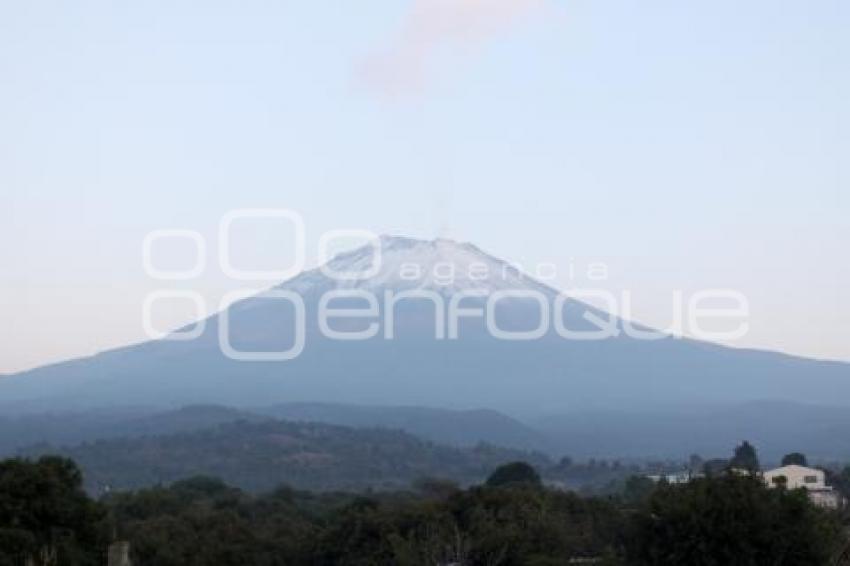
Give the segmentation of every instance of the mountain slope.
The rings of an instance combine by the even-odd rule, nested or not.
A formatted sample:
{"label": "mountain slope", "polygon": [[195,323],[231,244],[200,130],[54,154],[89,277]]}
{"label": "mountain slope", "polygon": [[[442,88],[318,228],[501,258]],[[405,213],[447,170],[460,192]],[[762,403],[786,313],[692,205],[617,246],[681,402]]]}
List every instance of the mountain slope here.
{"label": "mountain slope", "polygon": [[169,411],[165,411],[132,407],[115,407],[108,409],[66,413],[43,413],[15,415],[0,417],[0,455],[12,455],[18,450],[27,446],[41,444],[61,446],[112,438],[163,435],[199,430],[235,421],[257,422],[270,420],[270,417],[225,407],[208,405],[195,405]]}
{"label": "mountain slope", "polygon": [[514,448],[546,450],[548,446],[547,439],[540,433],[512,418],[493,410],[472,410],[460,411],[419,407],[401,407],[348,405],[324,403],[290,403],[254,410],[259,414],[290,421],[318,422],[358,428],[375,427],[401,430],[430,441],[453,446],[473,446],[483,442],[495,445]]}
{"label": "mountain slope", "polygon": [[89,491],[99,493],[106,489],[130,489],[170,482],[196,475],[210,475],[249,491],[267,491],[284,484],[302,489],[329,490],[397,489],[407,487],[415,480],[427,477],[449,479],[462,483],[481,482],[495,466],[521,458],[542,467],[552,464],[545,456],[528,452],[485,446],[470,448],[448,447],[430,443],[403,432],[383,429],[356,429],[316,423],[291,423],[279,421],[251,422],[239,421],[203,430],[169,435],[105,440],[61,448],[37,447],[26,454],[56,453],[70,457],[82,467]]}
{"label": "mountain slope", "polygon": [[[0,380],[0,404],[20,410],[62,409],[122,405],[172,406],[196,403],[222,403],[234,406],[255,406],[289,402],[352,403],[370,405],[422,405],[458,408],[484,407],[524,415],[587,409],[636,409],[667,405],[738,402],[769,398],[821,403],[850,398],[850,364],[814,361],[768,352],[733,349],[696,341],[668,338],[646,342],[623,336],[594,341],[566,340],[551,329],[534,341],[505,341],[493,337],[480,317],[463,318],[458,325],[458,339],[435,339],[436,328],[445,326],[445,310],[438,326],[434,301],[445,300],[443,308],[462,293],[536,292],[552,303],[558,292],[471,246],[444,240],[428,241],[385,237],[380,240],[381,269],[366,281],[336,280],[317,270],[308,271],[273,289],[296,294],[304,300],[304,350],[297,358],[283,362],[246,362],[227,358],[218,346],[222,314],[208,318],[200,338],[182,342],[160,340],[107,352],[94,357],[41,368]],[[259,295],[236,303],[227,310],[230,341],[234,348],[247,351],[288,349],[294,342],[296,314],[290,303]],[[324,337],[319,324],[320,301],[328,291],[371,292],[377,299],[377,317],[335,319],[332,326],[337,331],[364,331],[377,324],[377,335],[364,341],[346,341]],[[501,328],[515,330],[534,328],[540,316],[537,302],[522,298],[502,299],[493,313]],[[368,246],[333,258],[328,267],[336,271],[362,271],[378,261],[372,248]],[[562,314],[570,329],[580,331],[594,328],[583,316],[604,314],[572,299],[566,302]],[[428,293],[429,298],[400,300],[389,308],[386,296],[406,292]],[[486,310],[486,297],[464,297],[461,307]],[[337,299],[334,307],[365,308],[364,298]],[[386,338],[390,318],[392,339]]]}
{"label": "mountain slope", "polygon": [[22,448],[38,444],[65,446],[116,438],[129,438],[191,432],[234,422],[265,422],[275,419],[303,422],[312,422],[360,428],[378,428],[404,431],[425,440],[451,446],[474,446],[481,443],[523,449],[547,450],[549,444],[543,435],[514,419],[492,410],[476,410],[460,411],[419,407],[399,407],[306,403],[292,403],[238,410],[222,406],[198,405],[165,411],[135,408],[115,407],[111,409],[69,413],[30,414],[0,417],[0,455],[12,455]]}

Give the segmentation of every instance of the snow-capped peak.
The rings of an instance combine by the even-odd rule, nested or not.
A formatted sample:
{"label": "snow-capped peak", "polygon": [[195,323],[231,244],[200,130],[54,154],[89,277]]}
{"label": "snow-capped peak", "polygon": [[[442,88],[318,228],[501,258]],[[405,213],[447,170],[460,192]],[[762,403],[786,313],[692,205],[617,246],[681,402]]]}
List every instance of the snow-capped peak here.
{"label": "snow-capped peak", "polygon": [[516,266],[487,254],[472,244],[441,238],[427,240],[384,235],[377,240],[356,249],[339,254],[322,267],[304,273],[286,283],[282,287],[302,293],[318,288],[360,289],[372,292],[386,290],[427,290],[449,295],[462,291],[470,291],[491,293],[498,290],[534,289],[548,294],[554,291],[526,275]]}

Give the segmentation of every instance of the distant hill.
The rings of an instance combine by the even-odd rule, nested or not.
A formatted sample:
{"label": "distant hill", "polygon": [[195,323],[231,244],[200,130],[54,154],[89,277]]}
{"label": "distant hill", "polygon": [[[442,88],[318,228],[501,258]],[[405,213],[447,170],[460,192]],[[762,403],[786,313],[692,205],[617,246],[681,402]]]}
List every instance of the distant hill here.
{"label": "distant hill", "polygon": [[748,403],[703,407],[682,407],[651,411],[579,411],[529,420],[529,424],[548,439],[553,452],[568,454],[578,458],[611,457],[646,459],[657,458],[682,458],[692,453],[711,456],[726,456],[730,447],[747,439],[757,447],[763,462],[777,463],[784,454],[796,451],[804,452],[814,461],[845,461],[850,459],[850,408],[846,407],[774,401],[757,401]]}
{"label": "distant hill", "polygon": [[63,448],[45,446],[33,447],[25,451],[25,455],[56,453],[71,457],[81,466],[89,489],[96,493],[108,489],[130,489],[170,482],[199,474],[221,478],[228,483],[250,491],[267,491],[283,483],[297,488],[323,491],[332,490],[390,489],[408,486],[417,479],[428,477],[449,479],[463,484],[482,481],[493,468],[505,462],[523,459],[543,468],[552,463],[542,454],[483,445],[465,448],[437,445],[404,432],[384,429],[357,429],[324,424],[275,421],[255,422],[239,421],[199,431],[157,436],[102,440]]}
{"label": "distant hill", "polygon": [[139,408],[119,407],[106,410],[96,410],[83,412],[30,414],[0,418],[0,455],[14,454],[18,449],[35,444],[46,444],[54,446],[70,445],[103,439],[167,434],[205,429],[216,425],[240,420],[253,421],[266,420],[270,418],[227,407],[208,405],[196,405],[168,411]]}
{"label": "distant hill", "polygon": [[23,447],[41,443],[60,446],[111,438],[159,435],[199,430],[234,421],[259,422],[274,419],[332,424],[360,428],[383,428],[404,431],[429,441],[454,446],[473,446],[482,442],[511,448],[546,450],[548,445],[544,436],[517,420],[492,410],[453,410],[422,407],[391,407],[312,403],[294,403],[247,409],[237,409],[215,405],[194,405],[168,411],[134,408],[116,408],[86,412],[33,414],[0,418],[0,455],[8,455]]}
{"label": "distant hill", "polygon": [[693,452],[708,457],[727,456],[731,447],[746,439],[755,444],[764,460],[777,462],[787,452],[802,451],[815,461],[850,460],[850,409],[839,406],[825,406],[773,401],[758,402],[712,406],[677,407],[650,411],[576,411],[537,417],[531,416],[524,421],[490,410],[453,410],[424,407],[369,406],[317,403],[296,403],[241,409],[212,405],[196,405],[168,411],[134,408],[117,408],[80,413],[63,413],[0,417],[0,456],[14,454],[20,449],[37,444],[67,446],[107,439],[155,436],[197,431],[236,421],[263,422],[279,419],[300,422],[314,422],[360,428],[379,428],[406,432],[424,440],[448,446],[469,447],[483,442],[502,447],[543,452],[554,458],[569,456],[575,459],[603,458],[642,461],[661,459],[685,460]]}
{"label": "distant hill", "polygon": [[319,422],[354,427],[379,427],[402,430],[428,440],[443,444],[459,446],[471,446],[483,442],[506,447],[543,450],[547,449],[548,443],[544,435],[515,419],[493,410],[452,410],[423,407],[409,407],[373,406],[318,403],[291,403],[253,410],[253,412],[291,421]]}

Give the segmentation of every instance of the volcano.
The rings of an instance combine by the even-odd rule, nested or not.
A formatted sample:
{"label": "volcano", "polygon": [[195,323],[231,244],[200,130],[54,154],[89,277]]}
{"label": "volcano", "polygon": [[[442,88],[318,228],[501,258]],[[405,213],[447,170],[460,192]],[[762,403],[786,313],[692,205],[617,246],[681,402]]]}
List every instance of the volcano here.
{"label": "volcano", "polygon": [[[307,271],[263,293],[236,301],[224,310],[164,338],[0,378],[0,405],[39,410],[79,409],[115,406],[171,406],[204,403],[250,406],[287,402],[351,403],[377,405],[422,405],[453,408],[483,407],[523,414],[542,414],[592,408],[611,410],[737,402],[768,399],[824,403],[850,397],[850,364],[812,360],[772,352],[731,348],[672,336],[639,339],[624,331],[626,323],[579,301],[566,298],[559,291],[470,244],[441,239],[431,241],[385,236],[375,243],[339,255],[320,268]],[[594,340],[564,338],[606,328],[610,335]],[[192,330],[198,336],[189,340],[174,340]]]}

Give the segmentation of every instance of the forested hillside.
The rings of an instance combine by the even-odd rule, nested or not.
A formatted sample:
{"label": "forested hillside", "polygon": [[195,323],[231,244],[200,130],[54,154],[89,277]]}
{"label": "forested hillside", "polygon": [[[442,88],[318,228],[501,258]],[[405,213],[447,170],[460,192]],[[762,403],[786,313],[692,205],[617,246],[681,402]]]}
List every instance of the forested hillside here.
{"label": "forested hillside", "polygon": [[486,445],[466,448],[437,445],[401,431],[386,429],[356,429],[325,424],[276,421],[237,421],[202,430],[175,434],[99,440],[69,447],[34,446],[22,453],[33,456],[48,453],[57,453],[74,459],[85,472],[87,490],[93,493],[136,488],[171,482],[199,474],[218,477],[233,485],[252,492],[270,490],[281,484],[312,490],[335,490],[392,489],[408,485],[414,480],[425,477],[448,478],[463,484],[481,481],[495,466],[511,460],[523,459],[545,468],[552,464],[545,455]]}

